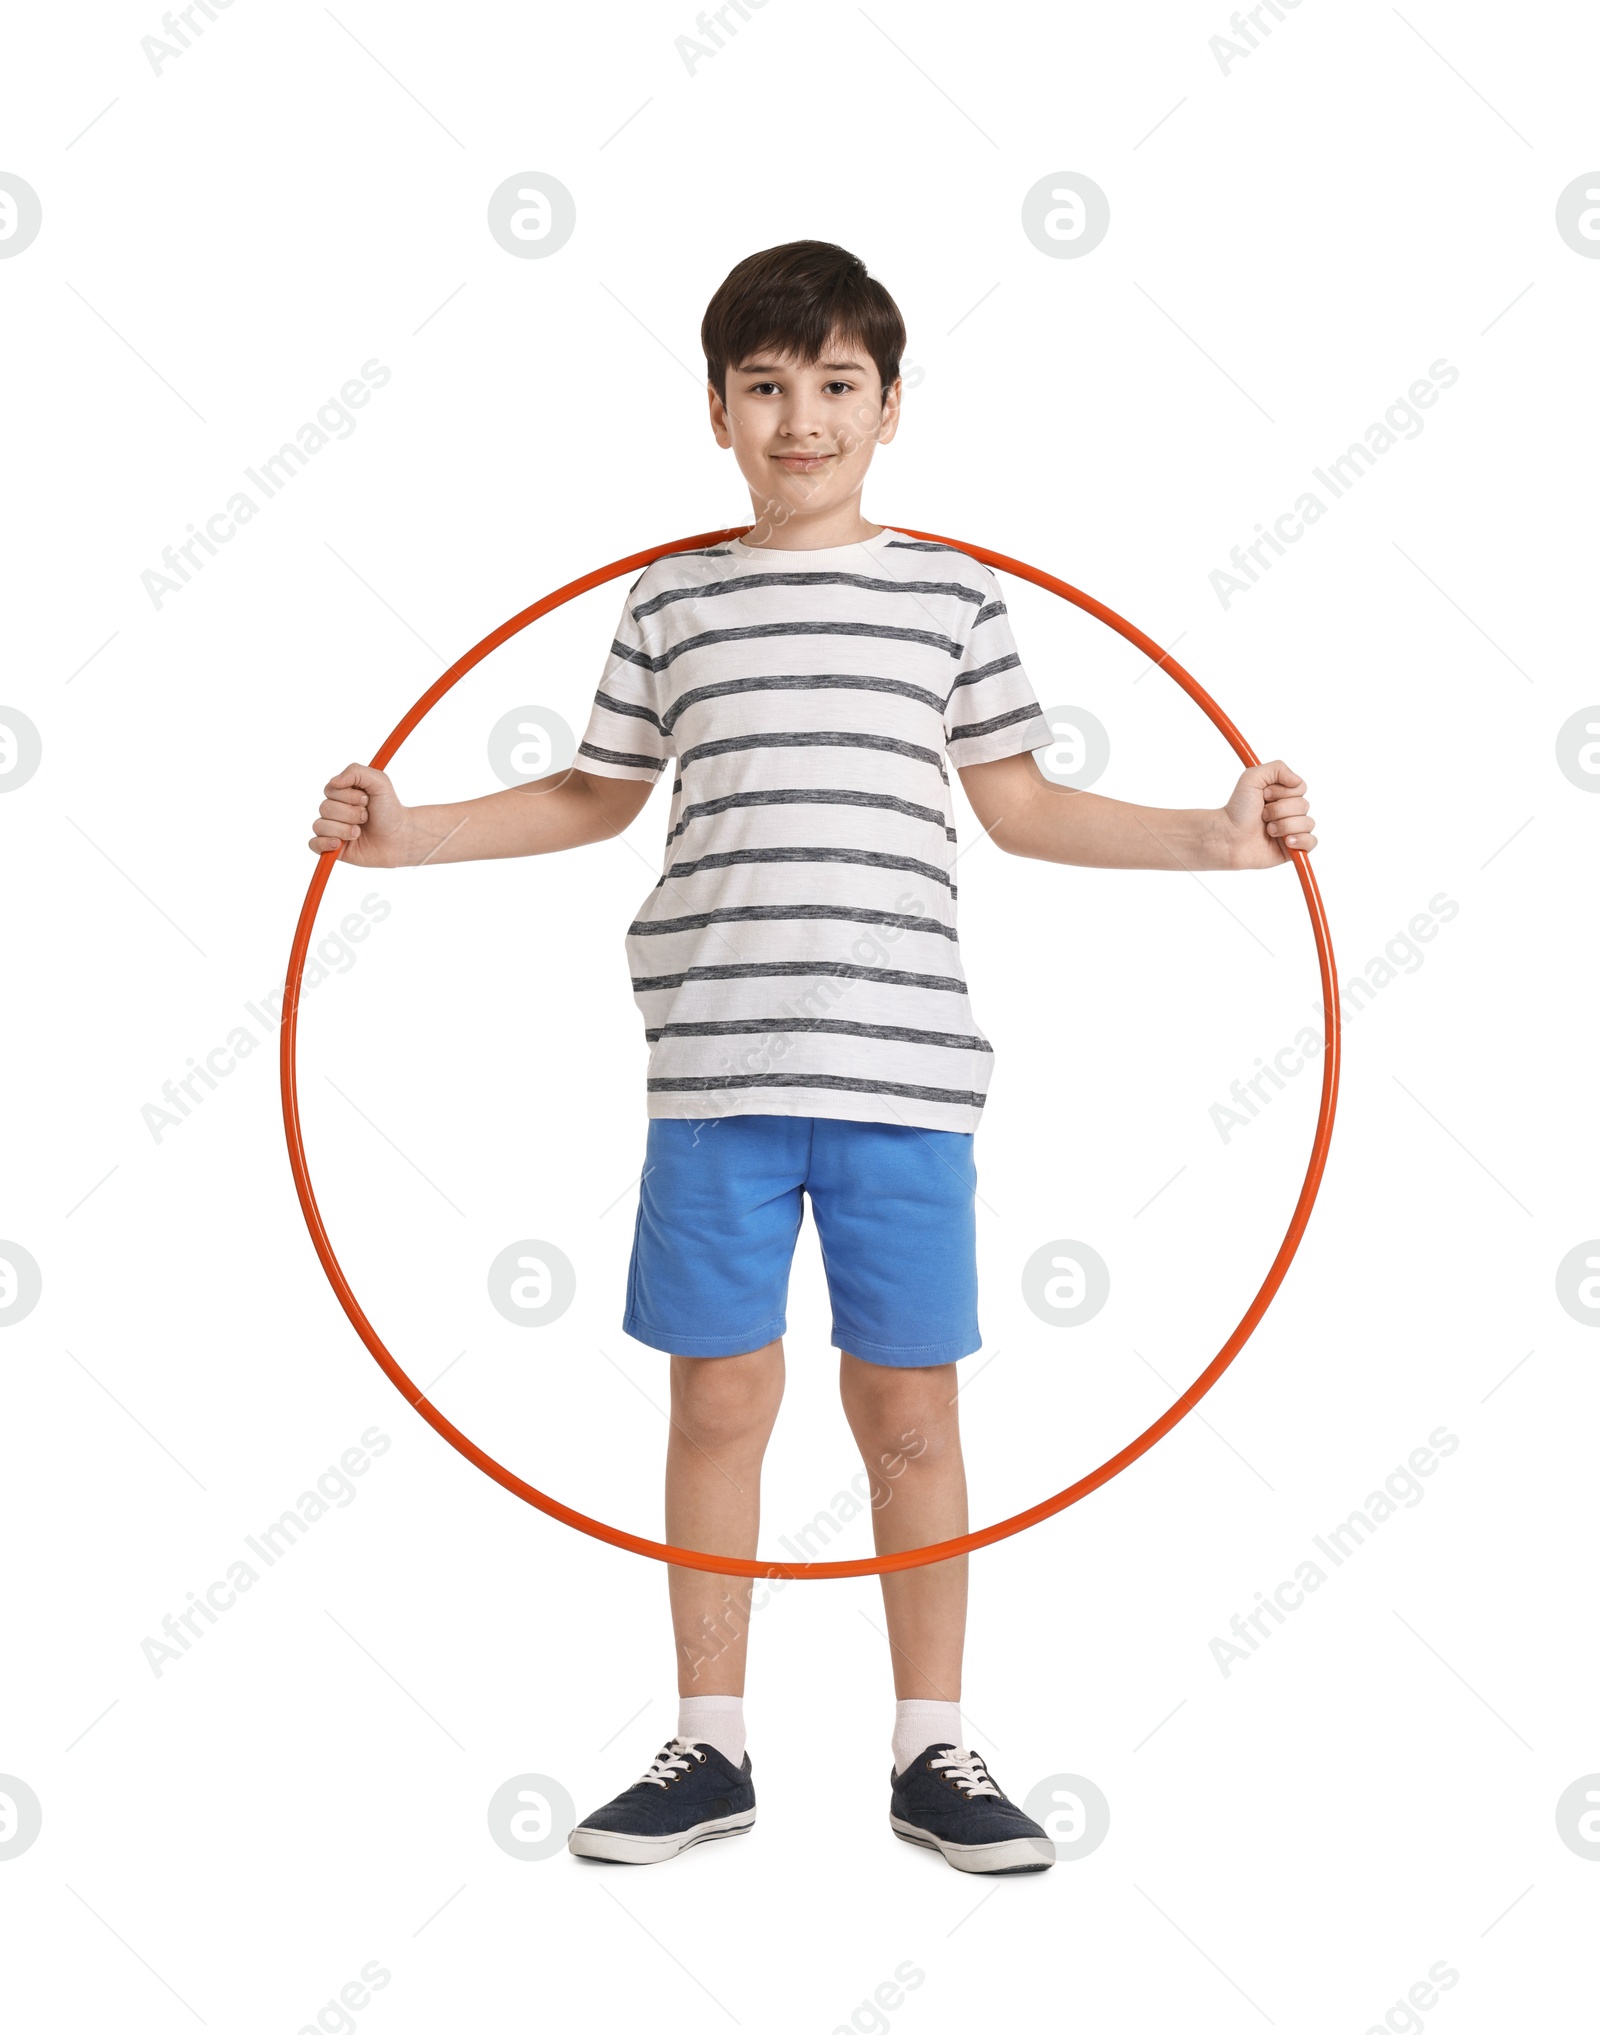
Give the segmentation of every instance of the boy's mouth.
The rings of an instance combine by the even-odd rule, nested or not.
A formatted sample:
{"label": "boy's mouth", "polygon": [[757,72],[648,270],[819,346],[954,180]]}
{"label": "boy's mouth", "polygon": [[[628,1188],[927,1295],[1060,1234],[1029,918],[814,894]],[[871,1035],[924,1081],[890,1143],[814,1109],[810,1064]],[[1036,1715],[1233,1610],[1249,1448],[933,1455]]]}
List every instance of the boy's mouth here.
{"label": "boy's mouth", "polygon": [[831,454],[789,454],[774,456],[779,464],[794,472],[811,472],[821,470],[835,456]]}

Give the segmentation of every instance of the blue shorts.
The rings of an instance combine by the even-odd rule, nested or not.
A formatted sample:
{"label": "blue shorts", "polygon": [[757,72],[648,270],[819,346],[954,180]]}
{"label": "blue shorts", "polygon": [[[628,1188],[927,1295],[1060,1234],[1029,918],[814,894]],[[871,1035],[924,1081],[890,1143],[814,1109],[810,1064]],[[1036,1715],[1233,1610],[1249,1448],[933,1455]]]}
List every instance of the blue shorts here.
{"label": "blue shorts", "polygon": [[850,1120],[746,1114],[707,1120],[650,1118],[623,1327],[628,1335],[652,1347],[684,1356],[719,1357],[756,1350],[785,1333],[789,1274],[805,1193],[810,1195],[831,1298],[833,1345],[867,1362],[896,1367],[938,1366],[975,1352],[982,1342],[977,1321],[973,1134]]}

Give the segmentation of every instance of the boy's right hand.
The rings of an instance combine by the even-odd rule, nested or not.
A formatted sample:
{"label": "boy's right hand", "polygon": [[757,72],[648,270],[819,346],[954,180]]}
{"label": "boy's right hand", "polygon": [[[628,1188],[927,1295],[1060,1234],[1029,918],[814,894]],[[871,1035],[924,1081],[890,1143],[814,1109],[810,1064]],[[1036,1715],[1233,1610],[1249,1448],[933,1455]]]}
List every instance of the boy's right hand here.
{"label": "boy's right hand", "polygon": [[354,762],[328,782],[308,846],[315,854],[333,853],[343,849],[343,860],[358,866],[377,868],[403,866],[406,860],[405,845],[407,810],[398,799],[385,772]]}

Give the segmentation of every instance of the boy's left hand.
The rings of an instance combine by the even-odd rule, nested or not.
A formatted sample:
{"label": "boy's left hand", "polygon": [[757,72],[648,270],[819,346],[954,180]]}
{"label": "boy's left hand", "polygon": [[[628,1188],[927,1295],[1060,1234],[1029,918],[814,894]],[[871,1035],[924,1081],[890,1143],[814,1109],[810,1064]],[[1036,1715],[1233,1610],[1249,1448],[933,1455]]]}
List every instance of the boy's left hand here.
{"label": "boy's left hand", "polygon": [[1313,850],[1317,840],[1309,813],[1305,781],[1280,759],[1245,769],[1219,818],[1227,858],[1225,866],[1237,869],[1273,867],[1288,860],[1290,850]]}

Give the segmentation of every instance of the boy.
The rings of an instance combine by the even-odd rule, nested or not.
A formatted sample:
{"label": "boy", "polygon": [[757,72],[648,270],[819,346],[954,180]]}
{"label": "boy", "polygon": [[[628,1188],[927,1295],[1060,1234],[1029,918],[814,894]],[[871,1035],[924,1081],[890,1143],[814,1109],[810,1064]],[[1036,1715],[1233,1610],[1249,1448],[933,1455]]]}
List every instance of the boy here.
{"label": "boy", "polygon": [[[904,325],[888,292],[843,248],[806,240],[755,253],[729,272],[702,323],[712,431],[748,482],[755,522],[744,538],[656,560],[631,584],[575,767],[563,778],[447,806],[403,808],[384,773],[352,764],[328,784],[310,847],[375,867],[542,853],[612,837],[638,816],[659,776],[672,782],[663,873],[626,936],[634,990],[650,1046],[647,1143],[623,1327],[671,1359],[665,1534],[677,1546],[754,1557],[761,1461],[783,1391],[784,1300],[804,1193],[810,1193],[829,1283],[844,1408],[872,1482],[877,1550],[922,1547],[968,1530],[954,1366],[977,1349],[973,1146],[993,1054],[970,1012],[954,926],[956,844],[947,757],[984,831],[1009,853],[1088,866],[1204,870],[1274,867],[1315,842],[1303,781],[1280,761],[1246,770],[1222,810],[1153,810],[1051,785],[1030,755],[1054,739],[1020,663],[996,576],[966,554],[865,521],[859,499],[875,449],[896,435]],[[964,1558],[882,1577],[896,1693],[890,1823],[964,1872],[1027,1872],[1051,1865],[1055,1848],[965,1746],[959,1708],[967,1578]],[[750,1584],[674,1567],[667,1572],[681,1697],[677,1731],[640,1779],[571,1832],[579,1856],[650,1863],[754,1825],[755,1801],[742,1715]]]}

